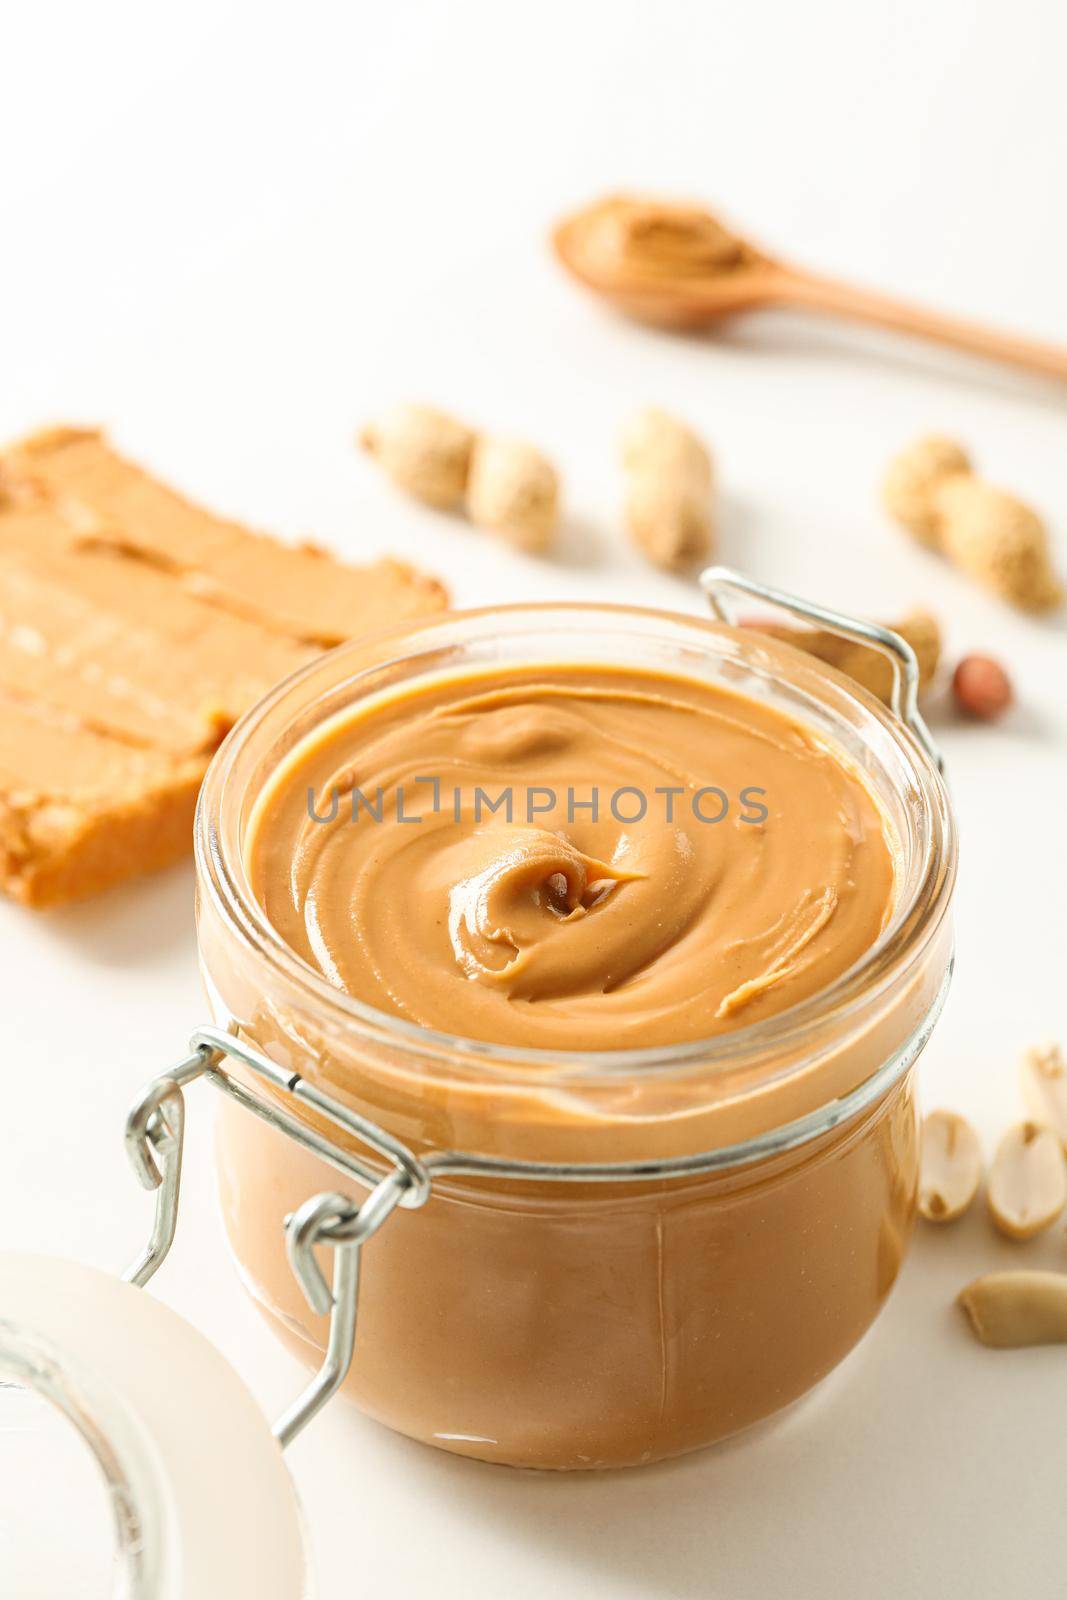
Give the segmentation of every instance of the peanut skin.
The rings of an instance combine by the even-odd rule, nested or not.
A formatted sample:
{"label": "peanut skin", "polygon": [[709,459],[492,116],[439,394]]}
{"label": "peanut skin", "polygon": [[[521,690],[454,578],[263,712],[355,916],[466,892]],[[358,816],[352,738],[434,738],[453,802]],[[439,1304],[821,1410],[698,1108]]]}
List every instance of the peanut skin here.
{"label": "peanut skin", "polygon": [[993,658],[980,655],[972,655],[962,658],[955,670],[952,681],[953,692],[957,705],[963,713],[978,720],[995,720],[1009,708],[1014,698],[1012,684],[1004,668]]}

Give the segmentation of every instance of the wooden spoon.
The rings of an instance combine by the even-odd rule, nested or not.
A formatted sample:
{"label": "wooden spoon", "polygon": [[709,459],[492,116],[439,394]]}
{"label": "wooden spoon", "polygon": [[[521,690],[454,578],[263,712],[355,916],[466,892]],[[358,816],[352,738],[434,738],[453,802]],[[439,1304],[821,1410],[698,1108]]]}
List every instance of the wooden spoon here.
{"label": "wooden spoon", "polygon": [[935,341],[1067,381],[1067,348],[1002,333],[790,266],[733,234],[702,208],[625,196],[610,197],[560,222],[552,237],[559,260],[577,279],[633,318],[659,325],[693,329],[736,314],[767,307],[792,307],[845,317]]}

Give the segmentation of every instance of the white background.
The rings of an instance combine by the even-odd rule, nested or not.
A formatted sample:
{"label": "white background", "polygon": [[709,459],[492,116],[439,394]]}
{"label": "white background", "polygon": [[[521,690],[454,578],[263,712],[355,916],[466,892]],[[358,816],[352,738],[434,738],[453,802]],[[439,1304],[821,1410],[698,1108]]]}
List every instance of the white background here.
{"label": "white background", "polygon": [[[625,549],[618,524],[617,430],[630,409],[653,400],[687,415],[713,442],[723,482],[721,556],[761,577],[882,618],[918,601],[940,613],[953,651],[991,650],[1014,671],[1019,708],[997,729],[938,722],[958,803],[963,843],[956,989],[923,1065],[925,1097],[967,1111],[989,1144],[1019,1112],[1016,1063],[1025,1044],[1067,1031],[1064,966],[1067,635],[1064,622],[1020,619],[911,546],[880,514],[875,486],[891,452],[929,427],[960,435],[992,476],[1044,509],[1067,562],[1067,390],[898,341],[765,314],[705,340],[665,336],[617,321],[562,280],[544,245],[556,214],[613,186],[702,195],[761,241],[811,265],[1067,344],[1065,12],[1040,0],[771,4],[418,4],[278,7],[195,0],[171,6],[97,4],[21,6],[5,23],[0,121],[0,436],[56,419],[106,422],[126,449],[207,504],[290,536],[312,533],[349,557],[402,552],[448,578],[457,603],[590,595],[699,608],[691,586],[653,574]],[[1067,1267],[1063,1226],[1021,1250],[998,1242],[978,1212],[955,1230],[920,1236],[892,1304],[863,1345],[816,1395],[756,1434],[675,1464],[609,1476],[538,1477],[456,1460],[399,1439],[337,1404],[292,1449],[326,1599],[427,1585],[440,1597],[846,1597],[1062,1595],[1067,1359],[1062,1349],[998,1355],[973,1344],[951,1299],[979,1269],[1028,1262]],[[2,906],[0,1239],[118,1268],[140,1247],[150,1207],[123,1163],[121,1121],[136,1085],[174,1058],[205,1011],[195,969],[191,871],[185,869],[49,917]],[[356,426],[390,400],[419,397],[543,444],[565,474],[568,519],[558,560],[534,562],[393,495],[351,445]],[[190,1167],[178,1246],[153,1288],[214,1338],[273,1412],[302,1380],[240,1292],[222,1248],[207,1156],[208,1104],[192,1093]]]}

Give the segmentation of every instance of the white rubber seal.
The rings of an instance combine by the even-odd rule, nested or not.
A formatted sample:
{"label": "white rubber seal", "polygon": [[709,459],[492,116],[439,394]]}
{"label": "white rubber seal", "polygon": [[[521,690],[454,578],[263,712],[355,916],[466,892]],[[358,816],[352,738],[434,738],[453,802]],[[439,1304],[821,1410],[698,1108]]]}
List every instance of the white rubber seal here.
{"label": "white rubber seal", "polygon": [[78,1425],[113,1485],[121,1575],[115,1592],[134,1600],[206,1600],[206,1596],[255,1596],[257,1600],[306,1600],[311,1593],[298,1501],[279,1447],[264,1416],[241,1379],[206,1338],[149,1293],[84,1265],[55,1258],[13,1253],[0,1255],[0,1374],[41,1391]]}

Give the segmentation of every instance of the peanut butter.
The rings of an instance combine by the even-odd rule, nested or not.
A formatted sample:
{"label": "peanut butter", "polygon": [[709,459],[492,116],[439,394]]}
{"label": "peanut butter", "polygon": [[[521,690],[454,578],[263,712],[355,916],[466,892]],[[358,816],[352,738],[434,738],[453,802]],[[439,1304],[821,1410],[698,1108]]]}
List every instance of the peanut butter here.
{"label": "peanut butter", "polygon": [[[234,734],[207,776],[198,831],[200,953],[216,1021],[428,1162],[462,1151],[475,1170],[434,1174],[425,1205],[395,1211],[364,1248],[355,1354],[344,1387],[373,1418],[446,1450],[526,1467],[577,1468],[638,1464],[704,1445],[779,1410],[831,1371],[876,1316],[898,1273],[914,1216],[918,1161],[913,1063],[940,1005],[949,957],[954,838],[935,771],[885,710],[851,698],[843,679],[779,641],[697,620],[612,608],[533,607],[449,617],[323,657]],[[297,1100],[294,1115],[321,1142],[317,1154],[224,1097],[216,1131],[222,1213],[245,1281],[274,1328],[310,1366],[321,1361],[328,1321],[308,1310],[287,1259],[283,1219],[316,1193],[340,1189],[359,1205],[366,1194],[334,1161],[339,1149],[367,1160],[367,1146]],[[577,1163],[568,1182],[546,1178],[553,1163]],[[229,1067],[244,1088],[264,1092],[242,1066]],[[639,1162],[627,1178],[599,1168]]]}
{"label": "peanut butter", "polygon": [[651,1047],[713,1036],[773,1015],[826,987],[876,941],[892,907],[893,857],[879,810],[861,779],[818,737],[770,707],[694,679],[561,666],[457,678],[337,720],[297,747],[267,787],[253,821],[248,851],[253,889],[284,941],[339,988],[378,1009],[440,1031],[515,1046],[592,1050]]}

